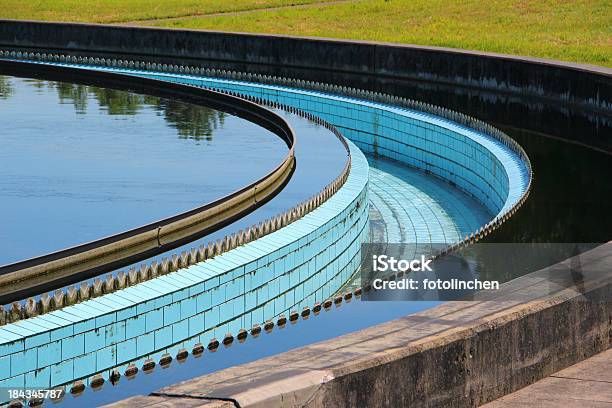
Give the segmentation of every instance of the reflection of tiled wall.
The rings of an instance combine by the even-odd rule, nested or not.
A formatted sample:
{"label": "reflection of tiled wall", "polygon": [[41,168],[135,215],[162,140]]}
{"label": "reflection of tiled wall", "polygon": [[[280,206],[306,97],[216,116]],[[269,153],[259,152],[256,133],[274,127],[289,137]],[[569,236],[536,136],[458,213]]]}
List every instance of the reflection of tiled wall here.
{"label": "reflection of tiled wall", "polygon": [[519,157],[498,141],[481,133],[433,115],[360,99],[286,87],[173,74],[136,71],[137,75],[206,87],[231,91],[289,105],[314,114],[331,123],[365,152],[374,153],[397,160],[427,171],[453,183],[479,200],[494,214],[500,213],[503,208],[508,208],[518,200],[527,187],[527,170]]}
{"label": "reflection of tiled wall", "polygon": [[352,168],[345,185],[319,208],[280,230],[202,263],[131,287],[46,314],[0,327],[0,387],[48,387],[70,382],[100,372],[107,376],[110,368],[118,366],[123,370],[130,361],[140,366],[148,357],[158,361],[165,352],[174,356],[181,347],[190,350],[197,341],[206,345],[214,337],[221,339],[228,332],[234,335],[241,329],[293,310],[300,311],[328,298],[340,288],[356,270],[360,260],[360,247],[368,232],[367,192],[368,164],[360,150],[351,144]]}

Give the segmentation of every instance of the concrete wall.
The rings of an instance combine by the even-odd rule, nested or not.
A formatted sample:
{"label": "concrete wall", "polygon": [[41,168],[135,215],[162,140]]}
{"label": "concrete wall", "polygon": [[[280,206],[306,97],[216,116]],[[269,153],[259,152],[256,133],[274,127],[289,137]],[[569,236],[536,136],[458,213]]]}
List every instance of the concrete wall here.
{"label": "concrete wall", "polygon": [[24,47],[40,50],[87,52],[92,54],[137,55],[158,60],[166,58],[209,61],[219,64],[224,63],[276,66],[300,68],[316,76],[317,69],[401,79],[415,79],[545,98],[602,110],[612,108],[612,73],[610,69],[584,65],[512,56],[438,48],[367,42],[196,31],[37,22],[0,21],[0,47]]}

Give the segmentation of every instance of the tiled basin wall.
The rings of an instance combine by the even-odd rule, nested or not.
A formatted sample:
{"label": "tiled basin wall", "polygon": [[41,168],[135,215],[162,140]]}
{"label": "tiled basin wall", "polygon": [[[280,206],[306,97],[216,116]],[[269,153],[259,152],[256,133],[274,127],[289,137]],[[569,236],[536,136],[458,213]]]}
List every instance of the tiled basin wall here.
{"label": "tiled basin wall", "polygon": [[526,188],[526,170],[518,157],[496,140],[438,117],[392,106],[334,95],[283,87],[181,75],[131,71],[133,74],[232,91],[286,104],[315,114],[332,123],[360,147],[351,146],[353,161],[350,176],[341,190],[319,208],[296,222],[272,234],[203,263],[123,290],[37,317],[0,327],[0,387],[48,387],[66,383],[98,373],[108,375],[111,368],[124,368],[131,362],[141,365],[149,357],[157,361],[165,352],[174,355],[181,348],[190,349],[197,342],[206,344],[214,337],[219,338],[254,324],[326,299],[341,287],[358,266],[360,245],[367,236],[367,162],[360,149],[398,160],[425,170],[449,181],[476,197],[495,215],[513,204]]}
{"label": "tiled basin wall", "polygon": [[226,333],[237,334],[238,330],[294,310],[298,312],[332,296],[355,271],[360,261],[360,247],[367,237],[368,214],[367,197],[368,163],[360,150],[350,143],[352,166],[349,177],[341,189],[320,207],[284,228],[255,241],[196,265],[131,287],[46,314],[0,327],[0,387],[20,388],[25,386],[46,388],[67,383],[99,373],[108,378],[111,368],[118,367],[122,371],[133,361],[139,368],[148,357],[158,361],[164,353],[174,356],[182,348],[189,350],[198,342],[206,345],[213,337],[221,340]]}
{"label": "tiled basin wall", "polygon": [[286,87],[168,73],[152,73],[148,71],[125,71],[133,74],[216,89],[227,90],[285,104],[313,113],[336,126],[342,133],[364,151],[397,160],[426,171],[447,180],[478,199],[495,215],[508,208],[518,200],[527,187],[528,179],[527,168],[518,156],[500,142],[474,130],[463,127],[455,123],[433,115],[360,99]]}

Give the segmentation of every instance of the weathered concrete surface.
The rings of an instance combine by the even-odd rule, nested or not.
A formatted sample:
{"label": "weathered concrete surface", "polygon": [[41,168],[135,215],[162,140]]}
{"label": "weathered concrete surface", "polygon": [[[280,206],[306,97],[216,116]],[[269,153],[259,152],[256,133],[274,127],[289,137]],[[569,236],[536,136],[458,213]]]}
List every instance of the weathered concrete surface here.
{"label": "weathered concrete surface", "polygon": [[223,63],[237,64],[231,69],[247,69],[245,64],[289,67],[303,69],[315,75],[317,71],[326,70],[400,79],[420,80],[545,98],[602,110],[612,109],[612,70],[607,68],[516,56],[442,48],[359,41],[217,32],[213,31],[173,30],[153,28],[0,20],[0,47],[23,47],[41,52],[56,51],[95,55],[129,55],[158,61],[172,59],[197,65],[204,61],[212,61],[214,66]]}
{"label": "weathered concrete surface", "polygon": [[235,408],[235,403],[228,401],[216,400],[197,398],[179,398],[178,402],[177,398],[170,396],[148,396],[146,397],[135,397],[125,400],[124,403],[128,404],[132,407],[138,407],[145,406],[158,408],[171,407],[177,406],[177,402],[182,407],[189,408],[195,407],[216,408]]}
{"label": "weathered concrete surface", "polygon": [[[369,406],[478,406],[524,387],[584,359],[608,349],[612,341],[612,242],[580,255],[580,263],[569,259],[548,270],[534,272],[503,285],[499,298],[465,302],[449,302],[430,310],[275,356],[228,369],[161,389],[155,395],[173,394],[172,406],[181,406],[185,398],[230,398],[243,407],[285,406],[342,407]],[[138,405],[149,406],[149,397],[141,397]],[[113,405],[119,407],[132,405],[128,400]],[[581,264],[581,271],[571,270],[570,265]]]}
{"label": "weathered concrete surface", "polygon": [[530,406],[536,408],[555,408],[561,406],[567,408],[612,407],[612,350],[608,350],[586,360],[561,371],[520,390],[485,405],[484,408],[509,408]]}

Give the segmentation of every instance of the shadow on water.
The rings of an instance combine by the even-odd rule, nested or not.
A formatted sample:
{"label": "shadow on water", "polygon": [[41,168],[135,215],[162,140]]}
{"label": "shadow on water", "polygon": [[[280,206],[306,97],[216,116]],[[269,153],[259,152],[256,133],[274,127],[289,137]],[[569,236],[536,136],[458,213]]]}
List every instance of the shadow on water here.
{"label": "shadow on water", "polygon": [[555,100],[525,96],[419,80],[407,80],[320,70],[306,70],[286,67],[243,64],[215,64],[214,68],[288,77],[359,88],[396,95],[441,106],[473,116],[500,128],[524,147],[530,158],[534,169],[533,189],[526,203],[509,221],[487,238],[486,242],[542,242],[606,242],[612,239],[612,185],[609,181],[612,174],[612,111],[592,110]]}
{"label": "shadow on water", "polygon": [[612,111],[593,111],[551,100],[520,96],[422,81],[409,81],[317,71],[284,70],[277,67],[268,69],[268,75],[282,75],[363,88],[396,95],[442,106],[473,116],[500,128],[523,146],[530,158],[534,169],[533,189],[527,202],[510,220],[488,238],[488,242],[606,242],[612,239],[612,182]]}

